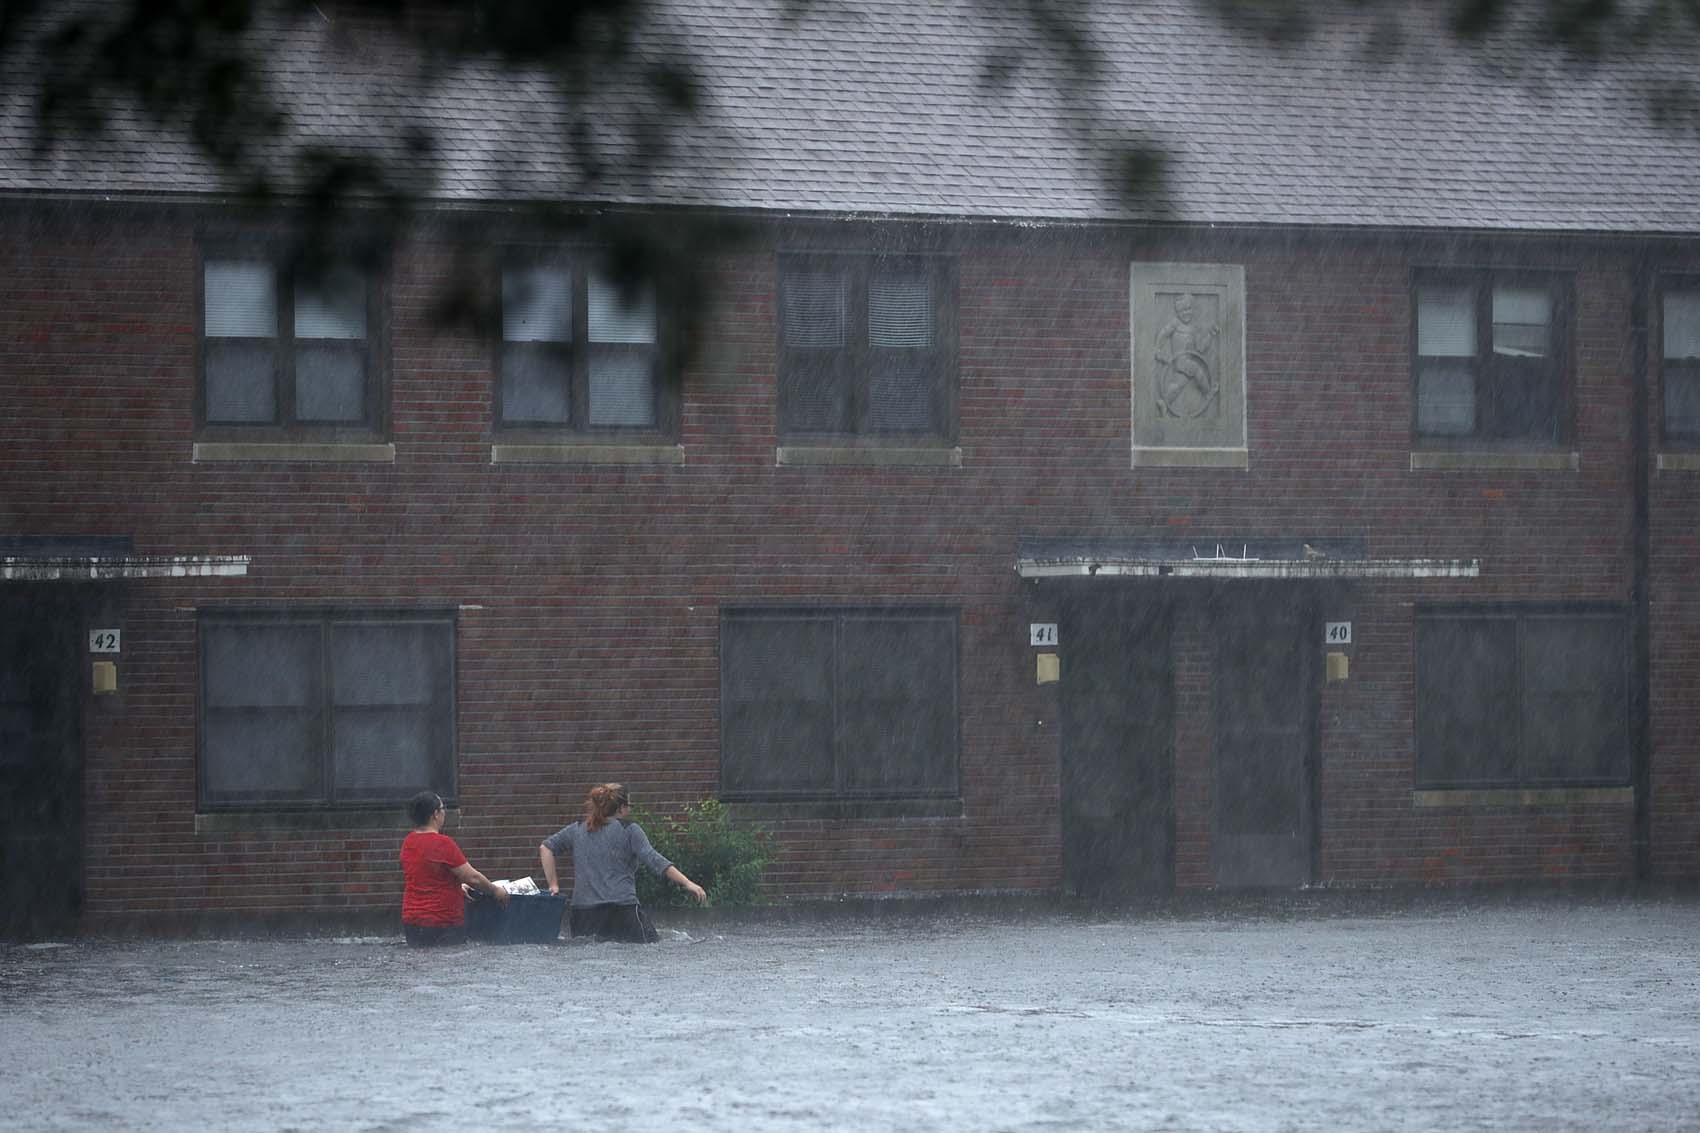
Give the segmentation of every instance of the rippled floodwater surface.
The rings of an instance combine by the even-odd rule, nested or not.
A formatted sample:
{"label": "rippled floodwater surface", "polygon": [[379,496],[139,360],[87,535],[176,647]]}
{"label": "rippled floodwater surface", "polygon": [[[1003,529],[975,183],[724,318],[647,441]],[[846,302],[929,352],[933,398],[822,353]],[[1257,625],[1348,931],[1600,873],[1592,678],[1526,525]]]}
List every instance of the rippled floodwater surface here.
{"label": "rippled floodwater surface", "polygon": [[78,940],[0,945],[0,1027],[5,1053],[0,1112],[8,1129],[520,1129],[579,1126],[695,1130],[892,1129],[1676,1129],[1700,1127],[1700,902],[1639,901],[1320,915],[1176,914],[926,915],[814,921],[666,922],[660,946],[561,944],[412,951],[394,937],[239,940]]}

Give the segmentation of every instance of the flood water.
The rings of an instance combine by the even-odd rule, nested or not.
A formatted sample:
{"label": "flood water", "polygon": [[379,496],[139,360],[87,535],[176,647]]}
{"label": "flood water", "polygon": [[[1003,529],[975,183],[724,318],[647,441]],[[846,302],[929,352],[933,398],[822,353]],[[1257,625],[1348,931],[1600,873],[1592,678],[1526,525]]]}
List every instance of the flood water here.
{"label": "flood water", "polygon": [[664,922],[659,946],[566,944],[409,951],[397,937],[149,941],[74,940],[0,946],[0,1029],[6,1053],[0,1108],[9,1129],[529,1129],[543,1126],[712,1130],[879,1129],[1676,1129],[1700,1126],[1700,901],[1668,899],[1296,912],[1268,908],[1011,916],[982,913],[789,920]]}

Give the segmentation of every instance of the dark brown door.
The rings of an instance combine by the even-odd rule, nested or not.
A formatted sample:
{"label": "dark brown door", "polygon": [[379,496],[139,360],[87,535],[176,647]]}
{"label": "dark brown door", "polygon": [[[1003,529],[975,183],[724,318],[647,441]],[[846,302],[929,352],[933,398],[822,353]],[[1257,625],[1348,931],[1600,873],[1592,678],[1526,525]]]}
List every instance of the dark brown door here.
{"label": "dark brown door", "polygon": [[1215,738],[1215,871],[1219,886],[1297,887],[1311,881],[1314,837],[1314,771],[1317,627],[1308,595],[1296,584],[1265,586],[1228,584],[1213,605],[1214,668],[1213,719]]}
{"label": "dark brown door", "polygon": [[82,889],[81,770],[76,708],[80,701],[80,656],[75,647],[81,621],[74,604],[60,588],[21,587],[0,592],[0,934],[15,935],[52,931],[70,924],[80,909]]}
{"label": "dark brown door", "polygon": [[1092,595],[1073,604],[1061,627],[1063,731],[1062,754],[1062,815],[1066,880],[1070,891],[1087,897],[1170,890],[1173,883],[1173,705],[1168,616],[1162,606],[1127,595]]}

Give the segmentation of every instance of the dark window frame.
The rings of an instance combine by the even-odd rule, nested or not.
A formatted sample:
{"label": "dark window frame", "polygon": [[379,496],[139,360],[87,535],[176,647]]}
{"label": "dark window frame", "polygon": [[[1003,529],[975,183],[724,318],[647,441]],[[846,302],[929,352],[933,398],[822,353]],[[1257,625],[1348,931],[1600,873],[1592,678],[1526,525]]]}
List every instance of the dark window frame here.
{"label": "dark window frame", "polygon": [[[488,285],[494,298],[492,425],[504,441],[530,440],[558,441],[564,437],[618,441],[671,440],[678,436],[680,412],[677,339],[664,287],[653,286],[656,323],[655,343],[591,343],[589,335],[589,280],[598,267],[594,250],[515,249],[504,254],[494,268]],[[508,421],[504,405],[505,357],[510,344],[505,335],[505,313],[502,301],[506,271],[555,268],[568,272],[571,289],[571,342],[530,342],[526,347],[557,356],[566,370],[568,421],[559,423],[524,420]],[[653,355],[654,425],[594,425],[590,423],[590,365],[592,354]]]}
{"label": "dark window frame", "polygon": [[[1415,443],[1425,448],[1553,448],[1569,444],[1574,436],[1574,283],[1569,273],[1520,267],[1424,268],[1413,271],[1410,289],[1409,353],[1411,402],[1410,430]],[[1466,287],[1471,291],[1474,319],[1475,354],[1468,359],[1474,383],[1476,422],[1471,433],[1423,432],[1421,426],[1420,383],[1424,356],[1419,353],[1420,315],[1419,291],[1426,287]],[[1547,290],[1551,304],[1551,356],[1537,360],[1495,354],[1493,347],[1493,293],[1496,286],[1540,286]],[[1545,432],[1514,432],[1509,427],[1514,414],[1506,395],[1509,385],[1543,380],[1551,385],[1553,428]],[[1530,378],[1537,369],[1545,374]]]}
{"label": "dark window frame", "polygon": [[[788,250],[777,253],[775,319],[778,434],[785,440],[819,443],[872,444],[954,442],[957,435],[959,372],[958,314],[959,290],[956,257],[941,253],[879,253],[864,251]],[[871,385],[876,350],[868,344],[868,283],[875,270],[897,266],[926,271],[934,315],[935,344],[928,382],[928,401],[932,420],[927,430],[873,430],[870,423]],[[785,340],[788,298],[786,279],[793,272],[845,270],[849,283],[845,343],[837,360],[820,357],[816,348],[790,346]],[[791,424],[797,385],[811,370],[839,368],[850,387],[849,430],[808,429]]]}
{"label": "dark window frame", "polygon": [[[296,286],[304,271],[297,257],[275,243],[203,241],[197,249],[194,304],[195,314],[196,376],[194,406],[196,435],[201,440],[240,442],[308,442],[353,443],[380,440],[387,436],[390,417],[389,295],[387,266],[347,265],[360,272],[366,286],[366,335],[362,342],[365,376],[363,388],[364,416],[359,423],[300,422],[294,418],[296,340],[293,332]],[[271,266],[277,301],[277,333],[269,339],[241,338],[230,341],[272,342],[274,395],[273,418],[270,422],[208,422],[207,413],[206,263],[226,260],[264,262]]]}
{"label": "dark window frame", "polygon": [[[1518,604],[1419,605],[1413,625],[1412,650],[1414,698],[1413,723],[1414,778],[1417,789],[1500,789],[1619,787],[1630,785],[1632,776],[1630,703],[1632,670],[1630,612],[1624,605],[1608,603]],[[1527,643],[1527,626],[1541,620],[1610,623],[1619,631],[1621,643],[1616,669],[1622,692],[1618,758],[1623,768],[1620,774],[1605,775],[1589,774],[1531,775],[1525,770],[1536,762],[1528,748],[1529,722],[1524,711],[1530,680],[1528,669],[1530,653],[1542,656]],[[1516,769],[1512,774],[1468,776],[1449,772],[1448,761],[1457,762],[1456,753],[1424,751],[1425,711],[1435,711],[1434,697],[1427,691],[1422,659],[1424,626],[1445,622],[1505,623],[1514,635],[1511,662],[1514,685],[1510,692],[1512,718],[1504,721],[1513,735],[1515,748],[1504,761]],[[1458,669],[1455,658],[1449,671]]]}
{"label": "dark window frame", "polygon": [[1664,335],[1665,319],[1665,298],[1668,293],[1677,292],[1700,294],[1700,275],[1674,273],[1658,276],[1656,289],[1656,321],[1649,354],[1658,368],[1659,380],[1658,414],[1660,425],[1660,442],[1662,447],[1681,449],[1700,449],[1700,427],[1693,430],[1672,430],[1668,421],[1666,388],[1671,376],[1678,375],[1700,385],[1700,359],[1670,360],[1665,355]]}
{"label": "dark window frame", "polygon": [[[959,800],[961,780],[961,612],[957,607],[931,606],[726,607],[721,614],[720,744],[719,779],[721,797],[731,802],[771,803],[842,803]],[[935,622],[949,627],[951,671],[949,782],[930,786],[859,788],[847,786],[849,763],[843,749],[846,727],[843,709],[846,694],[841,685],[843,624],[851,620],[898,620]],[[831,789],[749,787],[730,782],[727,777],[727,739],[732,677],[726,659],[728,631],[733,624],[798,622],[817,623],[828,621],[833,624],[832,752],[833,782]]]}
{"label": "dark window frame", "polygon": [[[196,789],[198,813],[310,810],[319,811],[361,811],[398,806],[419,789],[436,789],[452,807],[458,797],[458,626],[454,612],[427,608],[414,610],[341,609],[255,610],[210,609],[201,611],[197,625],[197,702]],[[440,781],[389,792],[384,790],[338,792],[335,785],[334,708],[330,703],[332,654],[328,639],[335,626],[436,626],[447,634],[443,681],[448,703],[437,710],[437,723],[445,747],[440,757]],[[317,629],[318,665],[312,677],[314,700],[310,713],[319,763],[316,789],[305,791],[278,790],[215,797],[208,789],[207,720],[209,709],[207,689],[208,630],[232,626],[301,627]]]}

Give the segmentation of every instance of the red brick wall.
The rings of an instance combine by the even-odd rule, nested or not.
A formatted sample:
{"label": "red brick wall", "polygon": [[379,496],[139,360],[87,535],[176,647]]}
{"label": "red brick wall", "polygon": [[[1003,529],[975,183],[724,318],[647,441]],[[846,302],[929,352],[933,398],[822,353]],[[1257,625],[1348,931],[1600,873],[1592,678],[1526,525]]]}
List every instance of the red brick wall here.
{"label": "red brick wall", "polygon": [[[1657,471],[1650,473],[1651,610],[1650,618],[1651,822],[1653,872],[1658,876],[1689,879],[1700,877],[1700,471]],[[1663,394],[1657,379],[1662,346],[1656,316],[1648,348],[1653,376],[1649,393],[1649,427],[1655,453],[1660,449],[1659,414]],[[1700,272],[1700,250],[1688,247],[1685,258],[1672,258],[1663,265],[1670,271]],[[1682,455],[1694,460],[1693,449]]]}
{"label": "red brick wall", "polygon": [[[432,304],[453,265],[447,249],[422,243],[399,250],[391,283],[393,465],[192,464],[196,242],[187,215],[109,213],[74,223],[62,213],[16,212],[0,225],[0,347],[7,392],[0,432],[0,533],[133,534],[139,553],[251,554],[247,578],[121,583],[121,695],[88,704],[85,733],[88,909],[97,917],[150,910],[388,908],[399,902],[395,829],[195,831],[195,609],[213,606],[424,606],[458,609],[458,748],[462,846],[493,877],[535,872],[536,841],[572,815],[590,783],[619,777],[648,809],[665,810],[717,790],[720,609],[744,603],[940,603],[961,608],[961,817],[774,821],[782,849],[772,888],[782,895],[1056,889],[1061,883],[1056,688],[1036,686],[1026,630],[1055,600],[1012,572],[1020,535],[1365,536],[1371,556],[1480,558],[1480,579],[1350,586],[1323,613],[1355,621],[1351,680],[1320,691],[1321,882],[1627,877],[1634,815],[1626,805],[1438,810],[1413,806],[1412,603],[1445,599],[1628,600],[1630,585],[1630,256],[1606,245],[1487,247],[1576,273],[1577,472],[1410,471],[1409,271],[1454,253],[1387,238],[1160,240],[1123,232],[960,233],[960,469],[776,467],[773,255],[756,247],[707,269],[716,305],[684,389],[681,467],[490,464],[491,352],[467,335],[433,327]],[[1250,471],[1130,468],[1128,268],[1133,258],[1245,264]],[[1692,526],[1700,475],[1664,475],[1654,486],[1654,864],[1660,877],[1700,875],[1700,762],[1695,749],[1700,613]],[[1176,878],[1184,887],[1212,884],[1208,624],[1185,615],[1176,623]]]}

